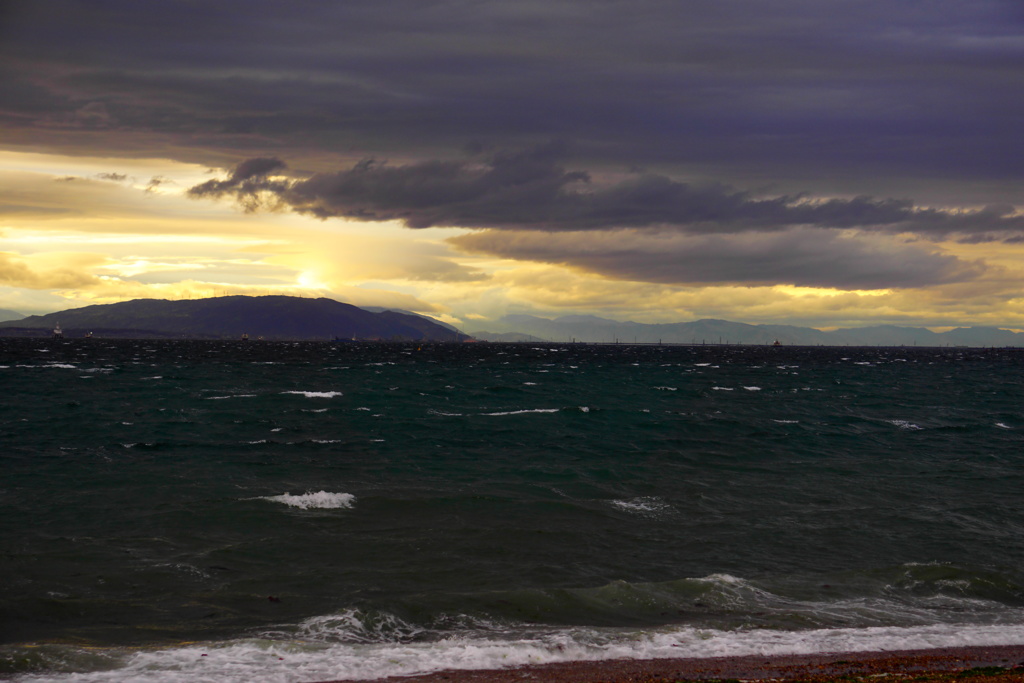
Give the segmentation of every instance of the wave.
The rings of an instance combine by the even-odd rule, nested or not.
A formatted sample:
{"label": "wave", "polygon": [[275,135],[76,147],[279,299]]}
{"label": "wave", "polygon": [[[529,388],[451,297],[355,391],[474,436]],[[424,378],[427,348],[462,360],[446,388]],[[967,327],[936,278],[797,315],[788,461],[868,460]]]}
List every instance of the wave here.
{"label": "wave", "polygon": [[886,421],[901,429],[912,431],[918,431],[923,429],[921,426],[906,420],[894,419],[890,419]]}
{"label": "wave", "polygon": [[[23,673],[12,679],[21,683],[32,681],[102,683],[129,680],[140,683],[241,683],[250,681],[361,680],[452,670],[494,669],[572,661],[600,661],[614,659],[701,658],[724,656],[805,654],[868,651],[878,652],[949,647],[1014,645],[1024,643],[1024,625],[951,627],[946,625],[793,631],[764,630],[726,631],[711,629],[679,628],[639,631],[568,627],[501,633],[465,633],[433,641],[328,643],[304,637],[286,639],[262,638],[180,645],[175,647],[103,649],[54,644],[28,648],[17,646],[0,647],[0,658],[10,661],[17,656]],[[26,668],[49,671],[41,676],[26,672]]]}
{"label": "wave", "polygon": [[328,391],[324,392],[312,391],[296,391],[283,391],[282,394],[288,394],[301,395],[307,398],[332,398],[343,395],[343,393],[339,391]]}
{"label": "wave", "polygon": [[[21,683],[32,681],[103,683],[130,680],[142,683],[216,682],[371,679],[453,669],[471,670],[572,661],[830,653],[1024,644],[1024,590],[1011,574],[935,563],[911,563],[893,567],[763,582],[723,573],[659,583],[614,582],[596,587],[569,589],[526,589],[488,593],[439,595],[390,600],[388,609],[348,608],[249,634],[247,638],[156,647],[89,648],[62,644],[0,645],[0,670]],[[299,500],[355,500],[348,494],[319,493],[267,498],[296,505]]]}
{"label": "wave", "polygon": [[344,493],[331,493],[322,490],[318,492],[308,492],[304,494],[294,495],[287,493],[275,496],[260,497],[261,499],[280,503],[302,509],[335,509],[352,508],[356,500],[354,494]]}
{"label": "wave", "polygon": [[[67,369],[78,369],[78,366],[72,364],[55,362],[49,362],[51,363],[33,364],[19,364],[14,367],[21,368],[44,368]],[[11,366],[4,366],[8,368]]]}
{"label": "wave", "polygon": [[672,510],[671,506],[658,497],[639,497],[638,498],[618,500],[613,500],[609,503],[614,507],[631,513],[643,515],[654,515]]}
{"label": "wave", "polygon": [[[435,594],[401,606],[401,611],[423,615],[468,614],[487,621],[505,624],[568,624],[655,628],[675,625],[726,631],[751,628],[790,630],[884,627],[911,627],[944,624],[1024,623],[1024,590],[1017,576],[1003,572],[965,568],[942,564],[910,564],[887,568],[802,576],[785,575],[755,580],[724,573],[660,582],[615,581],[599,586],[568,588],[530,588],[474,594]],[[657,499],[635,499],[610,503],[634,515],[669,515],[674,511]],[[428,617],[423,623],[432,629],[435,625]]]}

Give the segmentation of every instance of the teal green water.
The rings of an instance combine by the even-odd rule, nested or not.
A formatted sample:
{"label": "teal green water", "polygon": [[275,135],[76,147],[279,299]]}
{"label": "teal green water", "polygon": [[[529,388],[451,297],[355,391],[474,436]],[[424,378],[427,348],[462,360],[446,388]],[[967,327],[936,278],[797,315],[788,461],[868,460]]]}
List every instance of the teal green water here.
{"label": "teal green water", "polygon": [[[353,652],[315,648],[373,646],[384,660],[406,646],[438,654],[455,638],[516,646],[526,637],[596,649],[654,633],[777,634],[783,641],[820,633],[954,633],[965,626],[1024,639],[1024,387],[1024,354],[1017,350],[515,345],[418,345],[2,339],[0,343],[0,534],[1,539],[0,672],[50,680],[75,671],[108,680],[128,677],[127,645],[158,653],[183,642],[305,645],[304,656],[339,662]],[[178,662],[183,680],[201,680],[197,671]]]}

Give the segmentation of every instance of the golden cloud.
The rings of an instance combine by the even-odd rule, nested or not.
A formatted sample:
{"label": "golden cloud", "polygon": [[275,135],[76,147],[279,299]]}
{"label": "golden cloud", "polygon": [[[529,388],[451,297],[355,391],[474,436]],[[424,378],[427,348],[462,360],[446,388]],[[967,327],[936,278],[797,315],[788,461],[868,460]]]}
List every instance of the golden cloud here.
{"label": "golden cloud", "polygon": [[86,270],[90,267],[99,265],[105,262],[105,257],[92,254],[69,254],[55,253],[26,257],[11,252],[0,252],[0,284],[38,290],[47,289],[84,288],[95,286],[100,283],[101,279]]}

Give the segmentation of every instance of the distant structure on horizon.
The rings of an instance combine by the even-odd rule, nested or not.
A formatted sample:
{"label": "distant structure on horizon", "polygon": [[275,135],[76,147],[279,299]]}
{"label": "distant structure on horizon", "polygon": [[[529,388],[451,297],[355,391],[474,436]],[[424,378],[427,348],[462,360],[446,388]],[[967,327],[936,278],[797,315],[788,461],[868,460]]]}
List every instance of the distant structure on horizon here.
{"label": "distant structure on horizon", "polygon": [[765,324],[755,325],[714,319],[662,324],[649,324],[619,321],[592,316],[566,316],[550,319],[527,315],[508,315],[490,324],[490,329],[469,331],[475,338],[488,341],[502,341],[620,343],[625,339],[644,344],[728,344],[806,346],[838,346],[1005,347],[1024,347],[1024,334],[993,327],[958,328],[941,334],[922,328],[885,325],[824,331],[813,328],[785,325]]}

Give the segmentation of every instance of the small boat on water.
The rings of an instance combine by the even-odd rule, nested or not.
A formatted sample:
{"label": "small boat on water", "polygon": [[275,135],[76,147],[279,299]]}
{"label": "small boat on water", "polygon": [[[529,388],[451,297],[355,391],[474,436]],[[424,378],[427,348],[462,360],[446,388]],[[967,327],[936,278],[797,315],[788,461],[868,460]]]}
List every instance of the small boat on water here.
{"label": "small boat on water", "polygon": [[52,335],[52,339],[64,339],[64,334],[59,322],[55,326]]}

